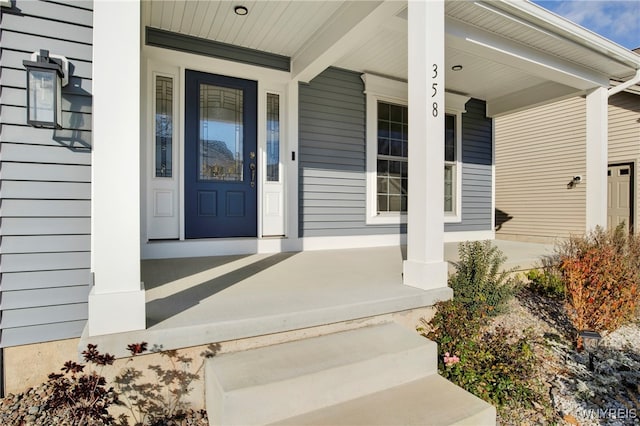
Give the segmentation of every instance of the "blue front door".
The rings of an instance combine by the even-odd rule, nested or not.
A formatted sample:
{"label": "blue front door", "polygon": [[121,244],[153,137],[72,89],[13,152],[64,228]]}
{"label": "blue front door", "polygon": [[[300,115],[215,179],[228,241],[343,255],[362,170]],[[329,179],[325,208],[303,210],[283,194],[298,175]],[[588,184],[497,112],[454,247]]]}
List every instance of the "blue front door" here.
{"label": "blue front door", "polygon": [[257,237],[257,187],[258,183],[257,156],[257,82],[187,70],[186,75],[185,131],[185,234],[187,238],[236,237]]}

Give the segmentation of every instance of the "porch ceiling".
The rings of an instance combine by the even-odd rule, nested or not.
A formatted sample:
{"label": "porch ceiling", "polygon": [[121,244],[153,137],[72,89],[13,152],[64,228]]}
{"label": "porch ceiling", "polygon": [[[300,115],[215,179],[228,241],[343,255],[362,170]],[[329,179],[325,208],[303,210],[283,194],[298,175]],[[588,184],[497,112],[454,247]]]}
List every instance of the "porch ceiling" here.
{"label": "porch ceiling", "polygon": [[[505,1],[447,1],[445,6],[446,20],[446,86],[448,90],[488,101],[490,112],[495,115],[528,106],[581,93],[590,88],[607,83],[610,78],[627,80],[639,66],[637,60],[627,58],[626,50],[527,2],[510,3]],[[313,76],[323,68],[313,61],[313,54],[328,56],[322,66],[331,65],[360,72],[371,73],[407,81],[407,9],[401,2],[303,1],[250,1],[236,2],[147,0],[143,4],[143,24],[158,28],[291,57],[294,76],[301,67],[303,77]],[[232,9],[240,3],[250,10],[247,16],[237,16]],[[452,65],[463,65],[462,72],[451,71]],[[332,43],[343,46],[332,51]]]}

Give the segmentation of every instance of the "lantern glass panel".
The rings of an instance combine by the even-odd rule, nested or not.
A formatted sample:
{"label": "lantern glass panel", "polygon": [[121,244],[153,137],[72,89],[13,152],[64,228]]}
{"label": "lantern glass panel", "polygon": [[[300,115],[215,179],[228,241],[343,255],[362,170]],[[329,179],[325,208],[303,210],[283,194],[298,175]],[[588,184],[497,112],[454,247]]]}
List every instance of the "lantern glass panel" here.
{"label": "lantern glass panel", "polygon": [[56,81],[57,77],[55,71],[51,71],[31,69],[29,72],[29,117],[30,121],[56,124],[56,114],[57,108],[56,101],[57,83]]}

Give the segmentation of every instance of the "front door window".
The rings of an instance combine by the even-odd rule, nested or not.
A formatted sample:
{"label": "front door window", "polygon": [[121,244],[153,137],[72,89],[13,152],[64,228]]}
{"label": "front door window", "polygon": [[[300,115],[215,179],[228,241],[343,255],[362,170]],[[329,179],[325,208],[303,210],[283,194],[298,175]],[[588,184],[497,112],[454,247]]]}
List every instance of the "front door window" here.
{"label": "front door window", "polygon": [[208,84],[201,84],[199,96],[200,107],[199,128],[200,137],[199,144],[199,179],[204,180],[243,181],[243,142],[244,138],[243,113],[243,91],[238,89],[222,87]]}

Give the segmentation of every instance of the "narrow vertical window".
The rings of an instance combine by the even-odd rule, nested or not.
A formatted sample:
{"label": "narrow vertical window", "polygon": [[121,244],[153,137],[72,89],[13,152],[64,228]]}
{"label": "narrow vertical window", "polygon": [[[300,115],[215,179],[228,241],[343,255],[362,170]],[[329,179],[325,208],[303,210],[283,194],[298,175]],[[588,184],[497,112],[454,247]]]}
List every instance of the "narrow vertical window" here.
{"label": "narrow vertical window", "polygon": [[457,141],[455,116],[451,115],[445,115],[445,154],[444,177],[444,209],[446,213],[454,213],[456,208],[455,203],[456,195],[455,191],[456,185],[456,160],[457,156],[456,149]]}
{"label": "narrow vertical window", "polygon": [[173,126],[173,79],[170,77],[160,76],[156,76],[155,85],[155,177],[172,177],[172,148]]}
{"label": "narrow vertical window", "polygon": [[279,173],[280,151],[280,129],[279,106],[279,95],[271,93],[267,93],[267,142],[266,151],[267,168],[266,172],[267,176],[267,181],[272,182],[277,182],[280,180]]}
{"label": "narrow vertical window", "polygon": [[404,106],[378,101],[378,127],[377,135],[378,139],[377,160],[377,212],[407,212],[408,154],[408,108]]}

